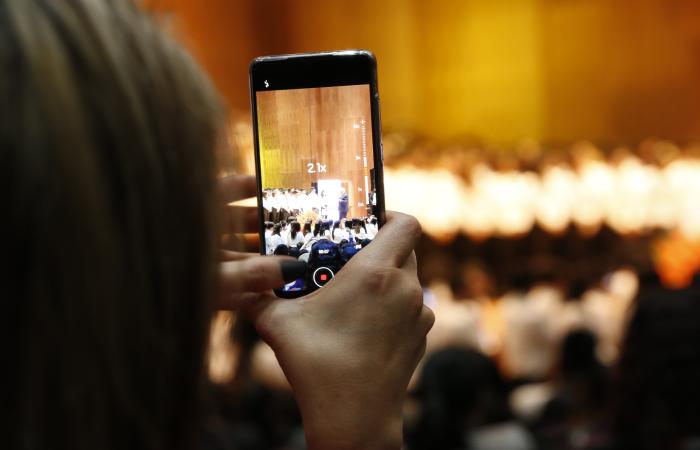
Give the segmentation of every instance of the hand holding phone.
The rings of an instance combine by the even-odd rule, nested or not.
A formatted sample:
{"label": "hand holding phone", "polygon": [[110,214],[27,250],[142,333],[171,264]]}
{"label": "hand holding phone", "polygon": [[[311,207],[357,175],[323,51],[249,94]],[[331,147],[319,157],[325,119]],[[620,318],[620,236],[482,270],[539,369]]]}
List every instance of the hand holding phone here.
{"label": "hand holding phone", "polygon": [[258,190],[261,254],[291,256],[308,264],[308,273],[275,292],[281,297],[294,298],[308,294],[330,282],[353,257],[370,243],[385,220],[379,99],[376,76],[376,61],[371,53],[364,51],[337,52],[279,56],[258,58],[251,63],[250,77]]}
{"label": "hand holding phone", "polygon": [[240,299],[239,308],[252,320],[261,336],[272,348],[291,385],[300,408],[309,449],[400,449],[402,437],[402,407],[409,379],[425,349],[425,336],[435,320],[432,311],[423,304],[422,291],[416,275],[416,260],[413,250],[421,234],[420,226],[415,218],[393,212],[371,246],[354,257],[328,287],[315,291],[301,301],[290,301],[277,298],[271,293],[250,294]]}

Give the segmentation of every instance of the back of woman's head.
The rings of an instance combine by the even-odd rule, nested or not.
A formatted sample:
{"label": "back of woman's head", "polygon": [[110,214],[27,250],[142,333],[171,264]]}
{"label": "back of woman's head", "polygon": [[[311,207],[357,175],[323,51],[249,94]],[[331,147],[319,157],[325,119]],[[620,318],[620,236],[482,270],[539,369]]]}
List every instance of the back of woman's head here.
{"label": "back of woman's head", "polygon": [[459,348],[449,348],[435,353],[428,358],[422,370],[416,393],[421,405],[420,417],[411,435],[412,449],[452,449],[462,446],[469,427],[502,421],[511,418],[506,401],[506,388],[495,364],[486,356],[476,351]]}
{"label": "back of woman's head", "polygon": [[584,329],[577,329],[570,332],[565,336],[561,346],[560,355],[561,358],[560,365],[564,376],[574,376],[580,374],[584,374],[596,370],[601,366],[596,354],[597,338],[591,331]]}
{"label": "back of woman's head", "polygon": [[644,288],[637,297],[636,309],[628,328],[619,363],[616,384],[617,403],[615,427],[620,443],[620,448],[640,449],[679,448],[683,440],[700,437],[700,390],[698,383],[700,376],[700,292],[695,289],[673,291],[657,288]]}
{"label": "back of woman's head", "polygon": [[2,328],[10,333],[3,341],[3,447],[33,449],[157,449],[190,447],[194,435],[193,420],[202,366],[208,304],[214,279],[212,263],[214,236],[214,151],[222,113],[213,88],[186,53],[128,0],[7,0],[0,3],[0,200],[3,210],[0,232],[4,239],[0,270],[0,296],[4,301]]}

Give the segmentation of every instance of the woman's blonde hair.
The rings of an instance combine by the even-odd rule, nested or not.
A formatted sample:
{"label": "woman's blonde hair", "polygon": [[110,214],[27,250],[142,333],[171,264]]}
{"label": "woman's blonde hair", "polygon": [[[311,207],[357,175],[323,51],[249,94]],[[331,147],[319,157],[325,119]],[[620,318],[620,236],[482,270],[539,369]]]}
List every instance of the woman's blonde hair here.
{"label": "woman's blonde hair", "polygon": [[193,447],[195,417],[214,272],[214,151],[224,115],[214,88],[186,52],[130,0],[2,0],[0,6],[0,205],[4,212],[0,217],[0,297],[4,306],[2,328],[10,331],[1,348],[6,358],[2,372],[3,390],[3,447],[22,449],[173,449]]}

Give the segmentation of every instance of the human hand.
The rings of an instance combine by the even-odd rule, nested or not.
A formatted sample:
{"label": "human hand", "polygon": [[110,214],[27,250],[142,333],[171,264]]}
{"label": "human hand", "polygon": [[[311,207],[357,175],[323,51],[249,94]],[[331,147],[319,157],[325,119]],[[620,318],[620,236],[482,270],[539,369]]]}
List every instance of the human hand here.
{"label": "human hand", "polygon": [[372,243],[360,252],[323,288],[302,299],[281,301],[269,293],[253,293],[240,296],[238,305],[254,322],[260,334],[273,349],[291,385],[303,416],[309,449],[399,449],[402,441],[402,407],[408,382],[425,349],[425,336],[435,320],[432,311],[423,305],[422,291],[417,278],[417,265],[413,249],[421,233],[420,226],[414,218],[393,212]]}
{"label": "human hand", "polygon": [[[306,264],[289,257],[273,256],[262,256],[254,254],[225,250],[220,250],[220,299],[217,306],[221,309],[237,309],[241,296],[252,293],[259,293],[278,288],[305,275],[306,271]],[[220,196],[223,202],[222,209],[222,218],[226,232],[232,235],[240,236],[257,232],[258,222],[257,209],[253,207],[230,206],[230,203],[255,196],[257,187],[255,177],[249,176],[228,176],[219,180]]]}

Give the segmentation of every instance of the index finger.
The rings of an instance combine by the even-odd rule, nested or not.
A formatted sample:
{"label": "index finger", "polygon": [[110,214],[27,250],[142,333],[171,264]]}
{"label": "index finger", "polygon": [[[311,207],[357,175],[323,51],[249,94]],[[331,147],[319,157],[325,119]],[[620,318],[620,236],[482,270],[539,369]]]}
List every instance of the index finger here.
{"label": "index finger", "polygon": [[221,199],[227,204],[237,201],[257,196],[257,184],[255,176],[243,175],[230,175],[221,178],[218,180]]}
{"label": "index finger", "polygon": [[307,264],[289,257],[267,256],[251,256],[244,258],[230,260],[220,263],[220,277],[222,290],[225,295],[246,292],[261,292],[272,289],[280,288],[286,284],[306,275]]}
{"label": "index finger", "polygon": [[422,234],[422,229],[420,223],[412,216],[396,212],[391,212],[387,211],[386,215],[387,219],[370,245],[363,249],[358,255],[364,258],[373,258],[396,267],[402,267],[411,254]]}

